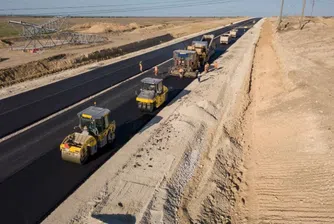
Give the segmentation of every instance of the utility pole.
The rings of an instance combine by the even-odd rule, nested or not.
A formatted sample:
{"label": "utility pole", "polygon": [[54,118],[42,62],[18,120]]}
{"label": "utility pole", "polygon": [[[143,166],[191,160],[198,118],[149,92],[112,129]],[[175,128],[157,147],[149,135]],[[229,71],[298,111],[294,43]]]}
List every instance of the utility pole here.
{"label": "utility pole", "polygon": [[282,22],[282,17],[284,4],[284,0],[281,0],[281,7],[280,14],[277,26],[277,30],[279,30],[281,22]]}
{"label": "utility pole", "polygon": [[315,0],[312,0],[312,7],[311,16],[313,16],[313,12],[315,3]]}
{"label": "utility pole", "polygon": [[300,30],[302,27],[302,25],[304,17],[305,8],[306,4],[306,0],[303,0],[303,4],[302,13],[300,20]]}

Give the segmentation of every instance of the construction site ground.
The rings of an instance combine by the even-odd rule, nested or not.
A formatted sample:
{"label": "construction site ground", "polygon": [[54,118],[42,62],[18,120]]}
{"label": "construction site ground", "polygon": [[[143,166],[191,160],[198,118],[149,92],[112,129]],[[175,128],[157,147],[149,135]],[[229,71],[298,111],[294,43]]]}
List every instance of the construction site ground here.
{"label": "construction site ground", "polygon": [[[164,42],[198,32],[220,26],[244,19],[240,17],[234,18],[99,18],[72,18],[68,19],[70,29],[77,32],[86,33],[91,33],[107,37],[108,42],[102,44],[88,45],[65,45],[58,47],[47,49],[34,53],[19,51],[13,51],[5,44],[1,42],[0,50],[0,54],[3,59],[0,63],[0,86],[8,86],[19,83],[17,89],[25,89],[27,85],[20,83],[45,76],[51,76],[51,81],[53,74],[66,70],[123,55],[118,49],[128,44],[149,39],[156,38],[161,39],[160,42]],[[51,18],[32,18],[0,17],[0,26],[8,28],[0,36],[13,35],[14,30],[10,29],[6,23],[9,20],[21,20],[34,23],[41,23]],[[50,82],[49,78],[44,81],[36,83],[36,87]],[[8,90],[10,95],[16,92],[16,87]],[[142,49],[138,43],[138,49],[134,46],[131,52]],[[1,39],[14,39],[14,44],[17,37],[6,38],[2,36]],[[66,78],[69,75],[63,74],[60,79]],[[156,41],[152,42],[152,46],[156,45]],[[19,40],[17,44],[23,44]],[[97,67],[105,64],[95,65]],[[71,74],[78,74],[77,71]],[[150,43],[145,44],[150,46]]]}
{"label": "construction site ground", "polygon": [[334,103],[334,18],[308,18],[305,27],[300,31],[298,18],[288,18],[283,21],[283,30],[275,33],[276,21],[272,19],[265,22],[256,50],[253,69],[250,96],[251,103],[245,114],[244,122],[243,165],[240,169],[244,174],[240,186],[240,193],[238,197],[235,218],[237,223],[334,223],[334,156],[333,152],[334,146],[333,130],[334,118],[333,111]]}
{"label": "construction site ground", "polygon": [[47,223],[246,223],[334,223],[334,155],[332,151],[334,146],[333,132],[334,128],[334,91],[334,18],[308,18],[300,31],[298,18],[289,17],[284,19],[282,25],[283,29],[279,32],[275,32],[276,18],[268,18],[260,21],[244,35],[218,59],[219,68],[203,75],[200,83],[195,80],[185,89],[119,151],[112,157],[42,222]]}

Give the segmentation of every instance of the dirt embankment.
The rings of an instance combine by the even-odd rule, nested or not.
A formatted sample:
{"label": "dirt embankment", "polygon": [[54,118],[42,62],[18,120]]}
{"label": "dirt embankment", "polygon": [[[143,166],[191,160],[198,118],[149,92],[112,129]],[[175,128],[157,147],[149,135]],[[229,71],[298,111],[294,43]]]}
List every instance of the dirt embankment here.
{"label": "dirt embankment", "polygon": [[136,51],[147,48],[172,40],[173,38],[171,35],[167,34],[165,35],[121,46],[116,48],[104,49],[90,53],[86,55],[79,55],[79,56],[64,54],[57,55],[44,59],[34,62],[32,62],[14,67],[0,70],[0,87],[8,86],[13,84],[40,77],[50,74],[73,68],[87,64],[100,61],[105,60],[130,53]]}
{"label": "dirt embankment", "polygon": [[333,152],[334,144],[333,131],[334,117],[333,113],[334,105],[334,81],[333,77],[334,65],[334,20],[330,18],[312,18],[300,31],[298,27],[298,18],[289,18],[284,21],[286,25],[283,31],[275,33],[272,26],[275,21],[269,21],[265,23],[256,52],[252,76],[251,103],[246,113],[244,125],[244,138],[245,144],[243,170],[245,177],[242,181],[236,218],[236,223],[334,223],[334,173]]}
{"label": "dirt embankment", "polygon": [[216,116],[218,123],[212,131],[209,139],[203,150],[202,156],[195,173],[192,179],[184,190],[176,216],[179,223],[220,223],[224,224],[229,223],[233,220],[235,206],[240,185],[244,176],[243,171],[239,169],[242,163],[243,147],[242,124],[245,112],[249,104],[250,74],[255,46],[259,36],[261,26],[263,21],[260,21],[253,29],[249,30],[247,34],[240,39],[236,45],[231,48],[231,54],[227,54],[223,59],[224,67],[229,72],[221,82],[224,84],[220,87],[212,87],[217,91],[221,91],[218,99],[220,107]]}

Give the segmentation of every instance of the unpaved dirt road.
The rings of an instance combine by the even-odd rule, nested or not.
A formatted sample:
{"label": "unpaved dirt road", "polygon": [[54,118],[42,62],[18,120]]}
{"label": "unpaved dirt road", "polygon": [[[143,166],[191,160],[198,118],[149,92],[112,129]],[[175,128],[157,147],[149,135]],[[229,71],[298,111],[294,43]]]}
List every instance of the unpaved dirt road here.
{"label": "unpaved dirt road", "polygon": [[256,50],[251,85],[251,103],[246,113],[244,125],[245,142],[244,153],[244,165],[242,169],[245,177],[242,182],[237,207],[236,223],[334,223],[334,155],[333,151],[334,143],[333,137],[334,123],[334,94],[333,90],[334,84],[333,72],[334,68],[334,28],[333,19],[316,18],[306,25],[302,31],[298,30],[298,20],[294,19],[288,20],[289,24],[285,31],[275,34],[272,29],[273,20],[265,22]]}

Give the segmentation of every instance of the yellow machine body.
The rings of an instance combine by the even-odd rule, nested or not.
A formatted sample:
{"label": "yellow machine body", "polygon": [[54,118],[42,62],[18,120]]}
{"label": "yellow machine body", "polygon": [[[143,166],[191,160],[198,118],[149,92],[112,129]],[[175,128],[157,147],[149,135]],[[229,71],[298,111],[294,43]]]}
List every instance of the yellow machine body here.
{"label": "yellow machine body", "polygon": [[79,116],[81,132],[76,132],[69,135],[64,139],[60,145],[61,156],[63,160],[80,164],[84,164],[90,156],[95,154],[97,150],[103,147],[109,143],[113,142],[115,135],[116,125],[115,121],[109,121],[109,117],[110,111],[107,109],[95,107],[90,107],[77,114]]}
{"label": "yellow machine body", "polygon": [[140,92],[136,99],[138,106],[138,108],[142,111],[148,112],[152,112],[155,109],[160,107],[167,100],[168,96],[168,88],[162,84],[162,79],[150,78],[144,78],[142,81],[143,87]]}

